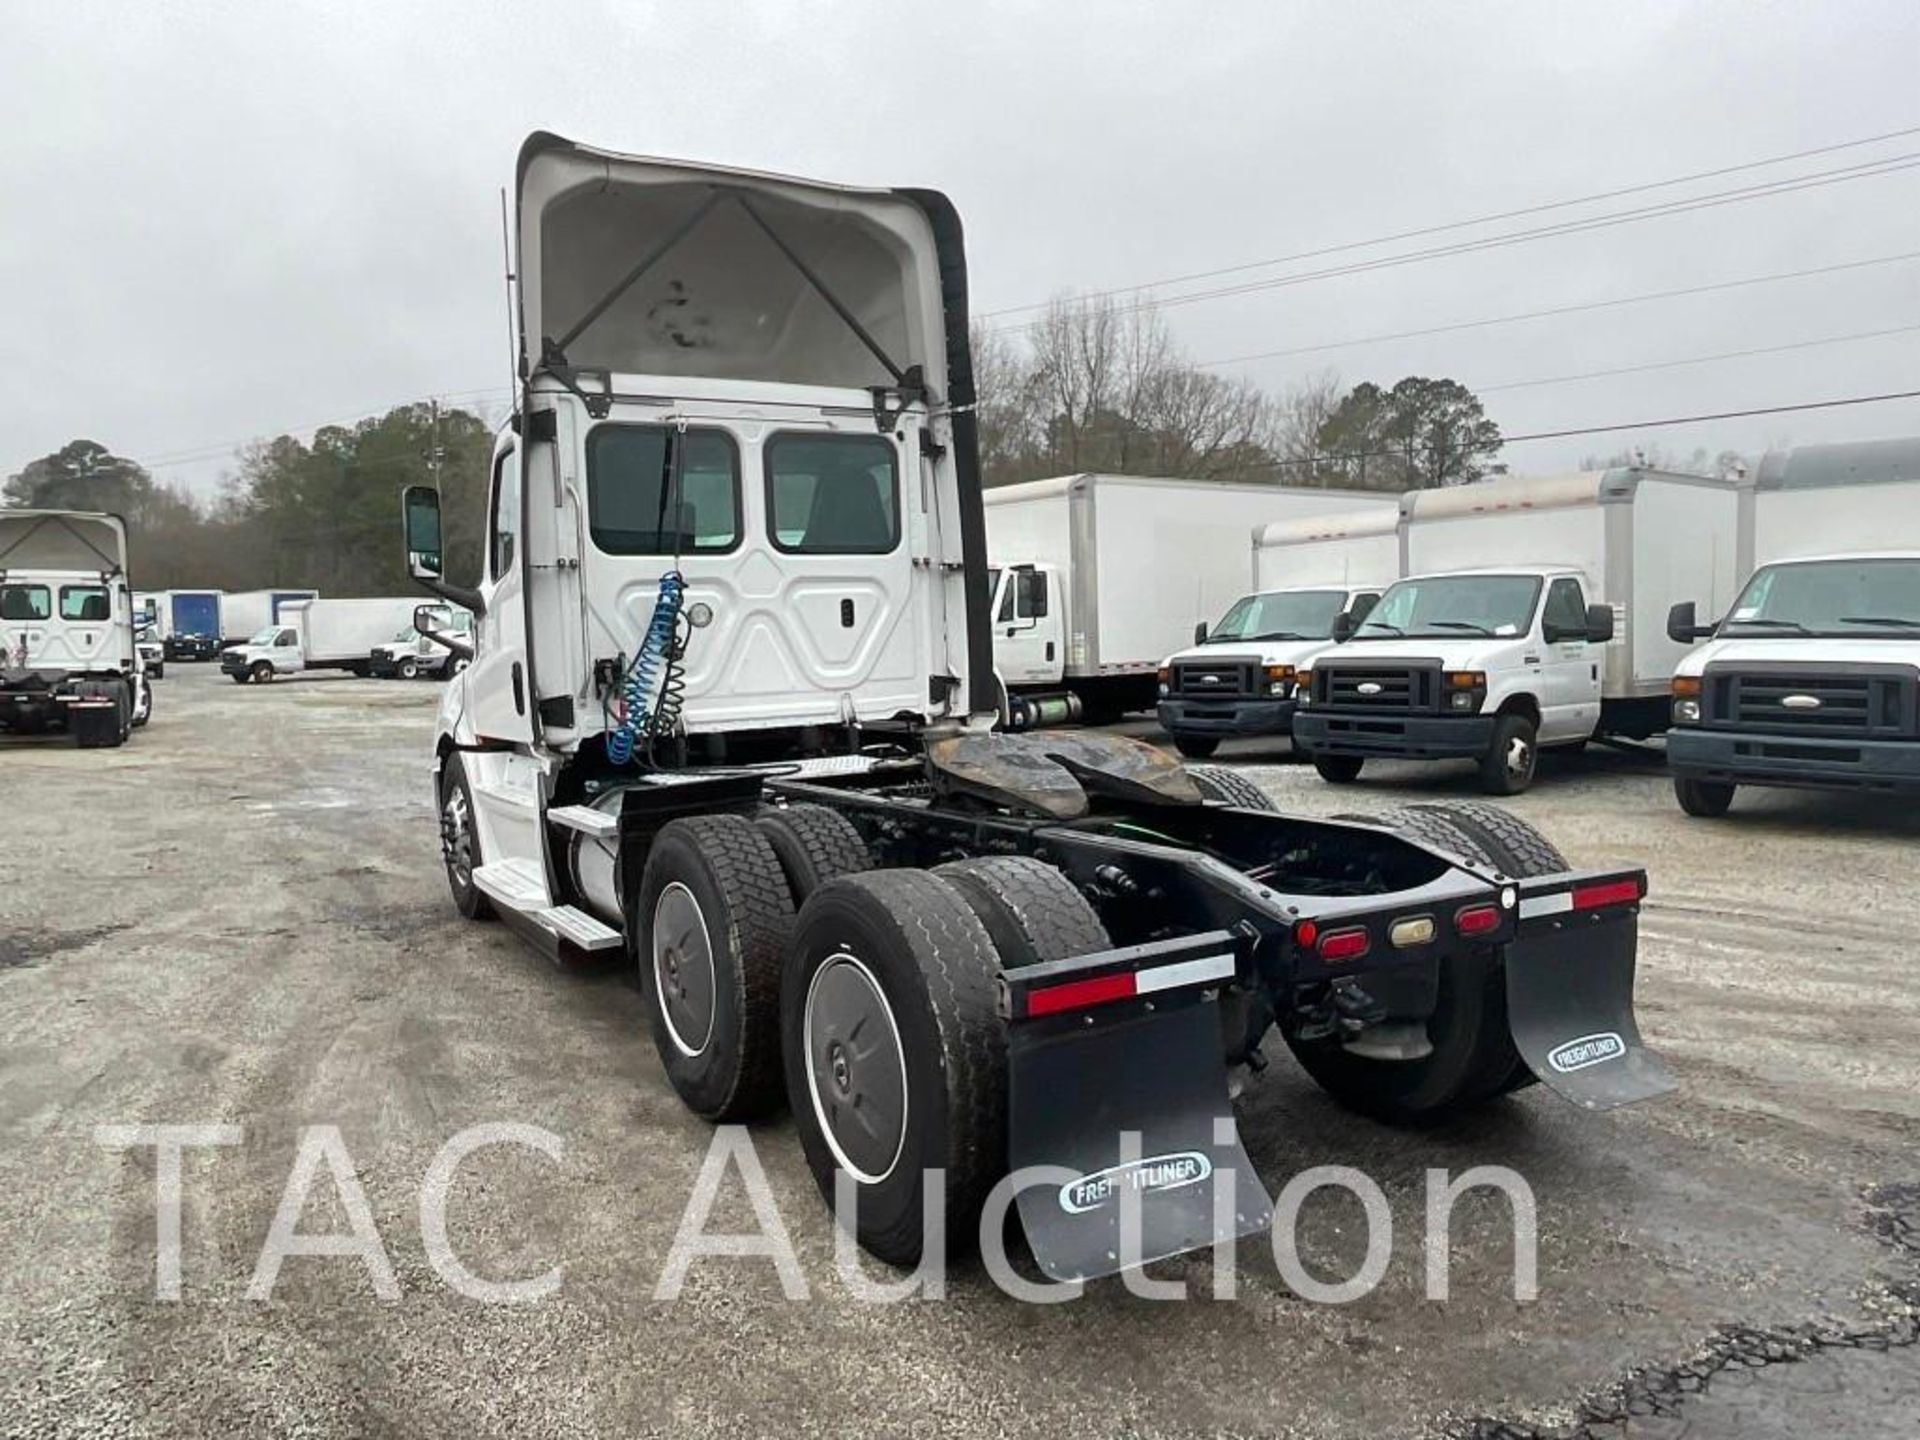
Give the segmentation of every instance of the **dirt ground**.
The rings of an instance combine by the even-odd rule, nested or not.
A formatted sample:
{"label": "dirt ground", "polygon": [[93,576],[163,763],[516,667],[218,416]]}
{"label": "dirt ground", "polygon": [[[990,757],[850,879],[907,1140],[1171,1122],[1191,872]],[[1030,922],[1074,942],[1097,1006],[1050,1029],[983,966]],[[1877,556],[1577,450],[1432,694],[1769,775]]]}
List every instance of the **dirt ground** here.
{"label": "dirt ground", "polygon": [[[994,1434],[1477,1435],[1907,1436],[1920,1409],[1920,1355],[1908,1310],[1920,1290],[1920,999],[1911,959],[1920,921],[1914,806],[1816,795],[1745,793],[1725,823],[1685,820],[1657,764],[1605,751],[1554,763],[1515,805],[1583,866],[1645,861],[1654,887],[1642,921],[1639,1020],[1682,1082],[1677,1095],[1605,1116],[1582,1114],[1537,1087],[1443,1130],[1394,1133],[1333,1108],[1276,1047],[1240,1102],[1246,1144],[1272,1191],[1314,1164],[1355,1165],[1385,1189],[1397,1244],[1380,1288],[1349,1306],[1313,1305],[1289,1291],[1262,1242],[1241,1245],[1238,1299],[1156,1304],[1107,1281],[1062,1306],[1017,1305],[972,1265],[955,1270],[944,1303],[862,1304],[835,1275],[831,1228],[784,1119],[752,1136],[810,1291],[789,1301],[765,1259],[704,1259],[675,1303],[653,1297],[712,1133],[677,1104],[650,1049],[638,995],[621,973],[561,974],[495,927],[459,922],[440,873],[426,760],[437,686],[323,677],[239,688],[207,666],[176,665],[159,687],[156,720],[124,750],[77,752],[61,739],[0,742],[0,1434],[14,1435]],[[269,1302],[245,1295],[306,1126],[338,1126],[398,1280],[398,1299],[381,1300],[355,1258],[291,1258]],[[522,1307],[479,1304],[442,1283],[423,1243],[419,1186],[438,1148],[463,1127],[489,1120],[541,1125],[565,1142],[560,1160],[499,1148],[468,1161],[449,1204],[452,1247],[474,1272],[505,1279],[563,1267],[557,1292]],[[1426,1300],[1420,1247],[1428,1167],[1512,1166],[1538,1196],[1539,1298],[1515,1302],[1505,1204],[1480,1191],[1459,1205],[1450,1301]],[[162,1124],[239,1126],[239,1143],[186,1155],[181,1299],[156,1300],[154,1153],[99,1144],[96,1127]],[[1271,751],[1228,754],[1289,808],[1326,813],[1472,792],[1465,768],[1371,767],[1360,785],[1336,790]],[[1361,1262],[1365,1237],[1354,1201],[1323,1190],[1302,1211],[1299,1246],[1317,1273],[1342,1278]],[[1207,1295],[1210,1262],[1192,1257],[1155,1268]],[[735,1174],[715,1220],[745,1230],[752,1215]],[[303,1230],[343,1224],[324,1174]]]}

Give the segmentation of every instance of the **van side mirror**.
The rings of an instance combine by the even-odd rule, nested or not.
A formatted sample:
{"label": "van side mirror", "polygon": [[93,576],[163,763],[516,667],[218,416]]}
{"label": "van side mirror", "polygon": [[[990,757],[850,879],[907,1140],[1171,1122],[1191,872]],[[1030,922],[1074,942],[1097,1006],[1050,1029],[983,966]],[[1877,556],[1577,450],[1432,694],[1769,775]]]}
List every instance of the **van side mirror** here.
{"label": "van side mirror", "polygon": [[1666,628],[1669,639],[1682,644],[1690,644],[1697,640],[1712,637],[1715,626],[1700,626],[1697,622],[1697,608],[1695,602],[1683,602],[1670,607]]}
{"label": "van side mirror", "polygon": [[1332,639],[1337,643],[1346,643],[1358,630],[1358,622],[1351,611],[1343,611],[1334,618],[1331,629]]}
{"label": "van side mirror", "polygon": [[1590,604],[1586,610],[1586,639],[1591,643],[1604,644],[1613,640],[1615,632],[1614,613],[1611,606],[1603,604]]}
{"label": "van side mirror", "polygon": [[1193,635],[1193,641],[1195,645],[1205,644],[1208,634],[1208,627],[1205,621],[1196,622]]}
{"label": "van side mirror", "polygon": [[1378,594],[1363,594],[1355,598],[1348,612],[1355,628],[1365,621],[1381,598]]}

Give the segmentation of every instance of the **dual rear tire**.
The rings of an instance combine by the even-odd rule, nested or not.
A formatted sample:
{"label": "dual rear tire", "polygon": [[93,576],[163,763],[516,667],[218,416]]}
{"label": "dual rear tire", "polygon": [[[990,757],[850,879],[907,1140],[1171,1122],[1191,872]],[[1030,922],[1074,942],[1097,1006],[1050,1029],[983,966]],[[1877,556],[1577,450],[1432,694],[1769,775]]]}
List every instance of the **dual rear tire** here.
{"label": "dual rear tire", "polygon": [[672,1087],[693,1111],[714,1122],[759,1118],[788,1102],[809,1169],[830,1206],[841,1173],[854,1183],[856,1236],[867,1251],[893,1264],[913,1265],[926,1249],[927,1177],[941,1175],[945,1244],[955,1250],[970,1244],[981,1205],[1006,1166],[1006,1038],[995,1000],[1001,969],[1106,948],[1106,933],[1089,905],[1056,870],[1033,860],[1014,857],[964,861],[934,870],[874,870],[861,837],[841,815],[822,807],[796,805],[745,816],[708,816],[672,821],[655,837],[631,926],[655,1044]]}

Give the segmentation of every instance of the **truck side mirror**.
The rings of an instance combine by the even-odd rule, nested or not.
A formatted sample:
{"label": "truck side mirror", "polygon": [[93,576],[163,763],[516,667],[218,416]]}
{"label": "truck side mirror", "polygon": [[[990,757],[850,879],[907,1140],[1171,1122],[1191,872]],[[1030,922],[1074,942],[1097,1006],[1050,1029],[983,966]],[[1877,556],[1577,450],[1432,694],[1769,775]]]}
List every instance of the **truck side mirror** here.
{"label": "truck side mirror", "polygon": [[1611,606],[1603,604],[1590,604],[1586,610],[1586,638],[1591,643],[1604,644],[1613,640],[1615,632],[1614,614]]}
{"label": "truck side mirror", "polygon": [[1331,637],[1337,643],[1346,643],[1357,631],[1358,623],[1351,611],[1343,611],[1334,618],[1331,629]]}
{"label": "truck side mirror", "polygon": [[1666,626],[1668,637],[1677,643],[1690,644],[1699,639],[1711,637],[1715,627],[1697,625],[1697,608],[1695,602],[1682,602],[1671,607]]}
{"label": "truck side mirror", "polygon": [[1194,645],[1200,645],[1205,643],[1208,635],[1208,627],[1205,621],[1196,622],[1193,637]]}
{"label": "truck side mirror", "polygon": [[474,659],[475,651],[471,643],[436,629],[446,617],[445,610],[431,605],[419,605],[413,612],[412,623],[415,630],[431,643],[459,658]]}
{"label": "truck side mirror", "polygon": [[409,573],[416,580],[438,579],[443,573],[442,531],[439,492],[433,486],[411,485],[403,489],[403,521]]}

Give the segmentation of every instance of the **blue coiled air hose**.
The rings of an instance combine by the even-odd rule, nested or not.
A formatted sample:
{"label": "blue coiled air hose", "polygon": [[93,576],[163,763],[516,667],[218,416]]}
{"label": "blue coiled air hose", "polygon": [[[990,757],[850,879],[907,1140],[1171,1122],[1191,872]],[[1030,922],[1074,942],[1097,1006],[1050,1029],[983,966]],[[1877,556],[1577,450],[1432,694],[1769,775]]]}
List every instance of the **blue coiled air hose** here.
{"label": "blue coiled air hose", "polygon": [[685,589],[684,576],[676,569],[660,576],[656,602],[639,650],[622,681],[623,713],[618,724],[606,734],[607,757],[617,766],[630,762],[640,737],[657,729],[661,722],[671,724],[667,692],[674,687],[662,685],[663,677],[670,680]]}

